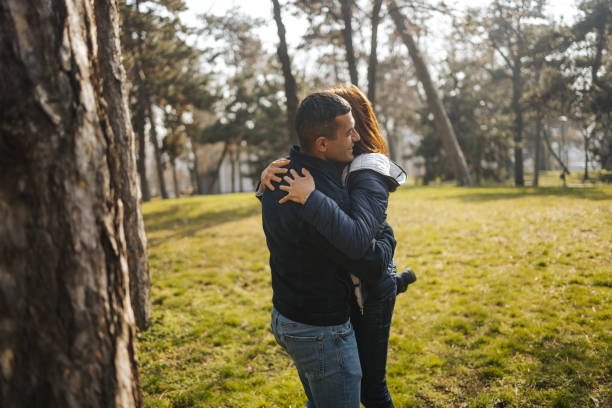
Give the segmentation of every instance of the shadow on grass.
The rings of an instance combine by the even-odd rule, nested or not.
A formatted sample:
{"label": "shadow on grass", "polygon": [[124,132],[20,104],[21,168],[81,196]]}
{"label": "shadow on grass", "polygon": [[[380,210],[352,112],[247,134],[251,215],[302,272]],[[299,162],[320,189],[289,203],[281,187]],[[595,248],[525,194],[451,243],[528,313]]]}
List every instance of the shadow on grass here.
{"label": "shadow on grass", "polygon": [[147,233],[151,233],[166,230],[174,232],[169,236],[163,238],[165,240],[193,235],[199,231],[221,224],[238,220],[256,215],[260,213],[260,206],[257,202],[250,205],[237,206],[233,208],[216,208],[208,211],[204,210],[199,214],[195,216],[186,216],[193,210],[200,207],[201,203],[196,202],[194,203],[179,203],[168,208],[147,214],[144,217],[145,228]]}
{"label": "shadow on grass", "polygon": [[[529,197],[571,197],[598,201],[605,200],[612,200],[612,190],[606,190],[599,188],[580,188],[547,187],[538,189],[528,188],[503,189],[501,192],[498,188],[492,189],[487,188],[467,189],[452,197],[457,198],[465,201],[476,202],[513,199]],[[448,197],[441,197],[438,199],[445,199]]]}
{"label": "shadow on grass", "polygon": [[527,379],[530,386],[538,390],[554,390],[553,395],[554,406],[564,407],[585,406],[590,402],[588,397],[600,392],[596,397],[603,406],[609,406],[611,396],[606,394],[604,390],[610,386],[610,371],[605,369],[605,361],[609,361],[610,352],[597,353],[587,352],[588,344],[567,340],[557,341],[556,336],[551,336],[538,343],[536,349],[526,352],[536,358],[538,362],[529,374]]}

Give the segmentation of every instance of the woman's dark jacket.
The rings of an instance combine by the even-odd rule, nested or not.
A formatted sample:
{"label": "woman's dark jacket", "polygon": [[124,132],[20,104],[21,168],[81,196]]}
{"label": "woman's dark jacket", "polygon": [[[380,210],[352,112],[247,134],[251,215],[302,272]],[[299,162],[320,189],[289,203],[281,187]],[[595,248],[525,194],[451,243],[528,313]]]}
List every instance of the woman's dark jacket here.
{"label": "woman's dark jacket", "polygon": [[[304,206],[304,211],[300,214],[303,218],[332,243],[343,253],[352,259],[358,259],[367,251],[370,241],[376,238],[383,228],[391,228],[386,222],[389,193],[397,188],[398,182],[394,177],[367,169],[348,172],[346,182],[350,198],[350,204],[347,210],[338,205],[317,187],[310,195]],[[382,274],[378,280],[364,280],[367,296],[371,298],[378,298],[386,296],[396,286],[390,275],[393,265],[391,259],[387,269],[389,273]],[[387,160],[383,155],[373,156]]]}

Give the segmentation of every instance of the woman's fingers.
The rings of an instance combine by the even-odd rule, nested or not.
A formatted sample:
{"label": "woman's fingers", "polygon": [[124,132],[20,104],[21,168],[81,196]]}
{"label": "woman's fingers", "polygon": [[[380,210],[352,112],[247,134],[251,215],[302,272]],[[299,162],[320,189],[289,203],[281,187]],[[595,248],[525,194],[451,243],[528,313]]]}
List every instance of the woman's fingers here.
{"label": "woman's fingers", "polygon": [[312,175],[305,166],[303,169],[302,167],[302,174],[303,174],[305,179],[308,180],[313,180]]}
{"label": "woman's fingers", "polygon": [[[283,180],[288,184],[283,184],[279,185],[279,189],[288,193],[279,200],[279,204],[283,204],[291,200],[303,204],[311,191],[314,189],[314,183],[307,183],[313,179],[310,173],[307,169],[303,168],[301,170],[303,177],[294,169],[290,169],[288,174],[283,177]],[[307,188],[308,184],[313,184],[310,188]]]}
{"label": "woman's fingers", "polygon": [[279,183],[283,180],[275,175],[278,174],[283,174],[287,173],[288,169],[282,167],[290,163],[289,159],[281,158],[274,161],[267,166],[262,172],[260,178],[262,185],[274,192],[275,188],[271,182],[279,182]]}
{"label": "woman's fingers", "polygon": [[268,170],[270,172],[273,174],[283,174],[287,172],[288,170],[287,168],[281,167],[269,167]]}
{"label": "woman's fingers", "polygon": [[275,189],[272,183],[273,180],[271,179],[262,179],[261,181],[264,186],[272,191]]}

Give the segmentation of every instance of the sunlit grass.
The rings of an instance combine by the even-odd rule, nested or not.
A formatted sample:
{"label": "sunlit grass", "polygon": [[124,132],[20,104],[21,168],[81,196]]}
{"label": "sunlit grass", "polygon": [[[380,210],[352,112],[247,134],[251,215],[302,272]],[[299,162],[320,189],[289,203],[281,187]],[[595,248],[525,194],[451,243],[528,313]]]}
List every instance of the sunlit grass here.
{"label": "sunlit grass", "polygon": [[[598,187],[605,186],[610,177],[610,171],[598,171],[590,170],[588,179],[584,179],[584,169],[573,171],[566,175],[566,186],[571,187]],[[538,184],[539,187],[564,187],[561,170],[539,171]],[[484,180],[479,184],[485,187],[514,187],[515,183],[512,175],[507,178],[497,182],[490,179]],[[406,184],[410,186],[419,186],[423,184],[423,177],[408,176]],[[530,188],[533,184],[533,171],[524,170],[524,185]],[[454,185],[456,181],[446,181],[434,180],[429,183],[430,186],[450,185]]]}
{"label": "sunlit grass", "polygon": [[[397,301],[390,342],[389,384],[396,407],[603,407],[611,405],[612,362],[612,332],[610,298],[612,287],[612,188],[574,189],[552,188],[539,189],[434,187],[403,189],[391,195],[389,219],[398,240],[396,260],[399,266],[412,266],[420,279]],[[147,407],[304,407],[305,398],[292,363],[275,343],[269,328],[271,293],[267,248],[261,227],[259,203],[250,193],[151,202],[144,205],[153,287],[153,321],[149,330],[139,334],[140,381]]]}

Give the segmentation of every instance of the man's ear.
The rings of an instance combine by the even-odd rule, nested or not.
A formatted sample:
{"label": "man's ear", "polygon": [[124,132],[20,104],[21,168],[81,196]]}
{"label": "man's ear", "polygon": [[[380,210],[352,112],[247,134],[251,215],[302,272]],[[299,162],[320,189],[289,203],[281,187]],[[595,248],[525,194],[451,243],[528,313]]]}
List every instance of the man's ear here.
{"label": "man's ear", "polygon": [[325,136],[321,136],[316,139],[315,138],[314,144],[313,146],[315,151],[322,153],[325,153],[327,149],[328,145],[328,140]]}

